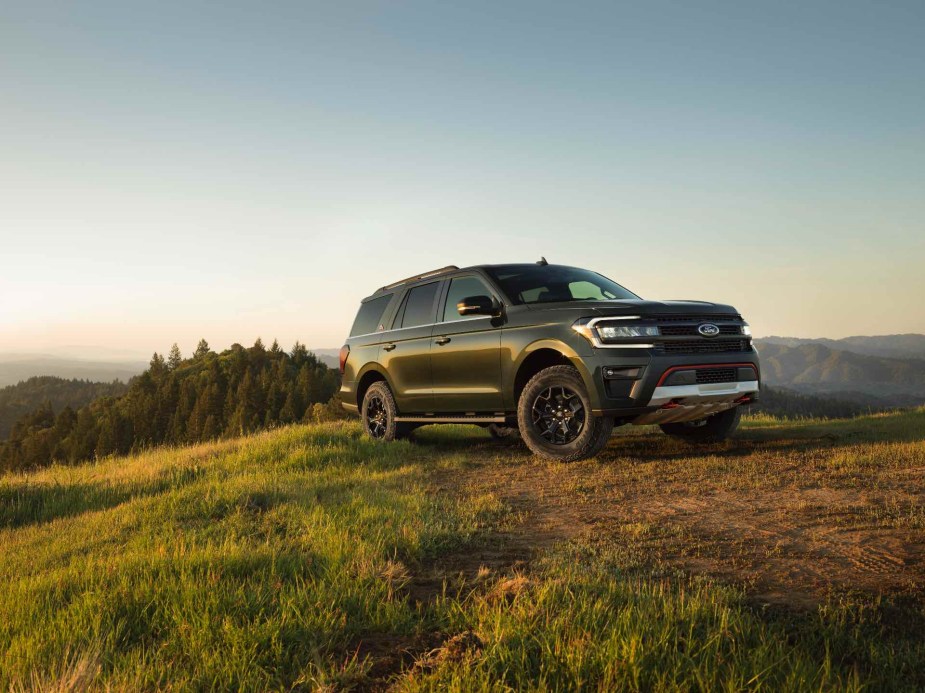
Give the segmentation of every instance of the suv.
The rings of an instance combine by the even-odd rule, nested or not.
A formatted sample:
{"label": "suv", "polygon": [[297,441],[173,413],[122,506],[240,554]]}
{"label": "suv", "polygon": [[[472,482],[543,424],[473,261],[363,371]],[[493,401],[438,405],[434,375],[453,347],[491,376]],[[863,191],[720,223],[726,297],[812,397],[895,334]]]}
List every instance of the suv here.
{"label": "suv", "polygon": [[535,264],[482,265],[462,269],[450,266],[387,285],[362,301],[348,340],[340,351],[341,401],[348,411],[358,413],[369,436],[383,441],[404,437],[418,426],[440,423],[469,423],[484,426],[497,438],[518,432],[529,448],[540,457],[568,461],[592,457],[604,447],[615,424],[657,424],[667,433],[693,442],[720,441],[738,426],[741,405],[755,401],[759,390],[759,365],[748,325],[731,306],[695,301],[648,301],[597,273],[584,269],[548,264],[545,259]]}

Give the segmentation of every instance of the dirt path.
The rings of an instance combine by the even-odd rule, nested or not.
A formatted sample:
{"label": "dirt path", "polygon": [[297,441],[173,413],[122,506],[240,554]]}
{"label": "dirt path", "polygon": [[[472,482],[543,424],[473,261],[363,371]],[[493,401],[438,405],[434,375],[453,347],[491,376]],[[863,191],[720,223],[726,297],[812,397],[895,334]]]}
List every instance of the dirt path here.
{"label": "dirt path", "polygon": [[649,435],[615,439],[598,460],[569,465],[545,464],[531,459],[516,444],[500,448],[478,445],[465,472],[435,479],[440,492],[496,495],[514,511],[515,521],[486,550],[449,559],[445,565],[434,566],[434,575],[456,570],[471,577],[476,570],[515,568],[555,542],[578,539],[618,541],[647,563],[672,567],[741,584],[760,601],[808,607],[834,591],[925,595],[925,487],[917,467],[895,463],[867,467],[862,477],[830,470],[826,461],[853,453],[829,437],[807,440],[738,440],[698,457],[671,440]]}

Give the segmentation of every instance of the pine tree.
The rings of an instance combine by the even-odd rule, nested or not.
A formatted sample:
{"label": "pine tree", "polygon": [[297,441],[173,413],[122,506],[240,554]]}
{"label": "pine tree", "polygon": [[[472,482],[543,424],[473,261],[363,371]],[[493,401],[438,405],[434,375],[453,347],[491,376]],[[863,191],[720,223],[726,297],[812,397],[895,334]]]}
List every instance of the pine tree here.
{"label": "pine tree", "polygon": [[149,364],[148,374],[155,384],[159,382],[167,372],[167,367],[166,362],[163,356],[155,352]]}
{"label": "pine tree", "polygon": [[200,339],[200,340],[195,350],[193,355],[193,359],[198,360],[202,359],[210,353],[210,347],[205,339]]}
{"label": "pine tree", "polygon": [[174,343],[171,348],[168,356],[167,363],[168,369],[172,371],[177,369],[181,364],[183,360],[182,355],[178,347],[177,343]]}
{"label": "pine tree", "polygon": [[300,368],[308,359],[308,351],[306,347],[298,341],[296,341],[291,351],[291,357],[293,364],[296,368]]}

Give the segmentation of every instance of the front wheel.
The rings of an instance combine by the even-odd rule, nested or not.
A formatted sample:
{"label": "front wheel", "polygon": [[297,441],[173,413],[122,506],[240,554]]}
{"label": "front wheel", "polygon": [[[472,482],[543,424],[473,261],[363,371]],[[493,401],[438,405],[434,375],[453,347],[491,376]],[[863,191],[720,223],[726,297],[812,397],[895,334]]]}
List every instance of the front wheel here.
{"label": "front wheel", "polygon": [[593,457],[605,446],[613,427],[613,419],[591,415],[591,402],[579,372],[573,366],[552,366],[541,371],[531,378],[525,387],[518,402],[518,425],[522,438],[533,453],[542,458],[568,462]]}
{"label": "front wheel", "polygon": [[696,443],[708,443],[722,441],[732,434],[738,426],[741,414],[739,405],[732,408],[706,418],[695,421],[663,424],[659,426],[666,434],[687,440]]}

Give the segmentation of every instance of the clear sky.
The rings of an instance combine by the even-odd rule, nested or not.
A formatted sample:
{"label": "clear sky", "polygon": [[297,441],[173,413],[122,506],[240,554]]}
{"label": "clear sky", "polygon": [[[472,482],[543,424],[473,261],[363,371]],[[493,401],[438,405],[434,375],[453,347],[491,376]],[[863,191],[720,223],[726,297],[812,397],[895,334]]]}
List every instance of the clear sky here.
{"label": "clear sky", "polygon": [[907,2],[273,2],[0,2],[0,351],[38,351],[54,347],[98,345],[147,354],[177,341],[186,353],[203,336],[217,349],[262,338],[329,348],[341,345],[360,299],[388,281],[439,266],[547,259],[596,269],[648,298],[692,298],[732,303],[748,317],[757,335],[838,336],[925,331],[925,2]]}

